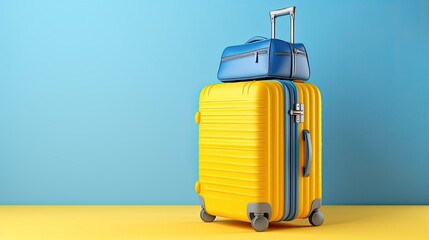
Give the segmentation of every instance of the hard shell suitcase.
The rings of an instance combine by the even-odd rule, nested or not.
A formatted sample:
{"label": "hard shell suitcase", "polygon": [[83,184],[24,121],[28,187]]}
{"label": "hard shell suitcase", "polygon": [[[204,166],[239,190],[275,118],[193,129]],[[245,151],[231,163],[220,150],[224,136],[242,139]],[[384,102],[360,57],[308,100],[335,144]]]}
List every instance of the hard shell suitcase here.
{"label": "hard shell suitcase", "polygon": [[321,102],[319,90],[313,85],[308,83],[271,80],[273,81],[256,81],[209,85],[201,91],[198,111],[195,116],[195,120],[199,125],[199,178],[194,187],[199,196],[202,208],[201,217],[204,222],[211,222],[217,216],[250,222],[256,231],[264,231],[268,226],[270,221],[288,221],[297,218],[309,218],[311,224],[320,225],[323,221],[323,214],[319,211],[321,203]]}

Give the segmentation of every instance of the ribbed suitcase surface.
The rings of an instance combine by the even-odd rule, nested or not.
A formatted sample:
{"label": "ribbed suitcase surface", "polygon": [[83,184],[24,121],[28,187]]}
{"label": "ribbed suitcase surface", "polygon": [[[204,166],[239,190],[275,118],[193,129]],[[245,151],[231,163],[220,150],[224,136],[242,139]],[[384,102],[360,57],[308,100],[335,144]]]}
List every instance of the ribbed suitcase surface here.
{"label": "ribbed suitcase surface", "polygon": [[[295,83],[298,91],[299,101],[304,104],[305,108],[304,112],[305,118],[304,122],[299,125],[299,133],[306,129],[310,131],[312,140],[312,152],[313,152],[311,168],[311,172],[309,177],[303,177],[302,171],[300,171],[299,184],[299,193],[298,197],[299,201],[298,214],[298,218],[306,218],[309,216],[313,200],[322,198],[322,194],[321,192],[322,188],[321,179],[322,175],[321,156],[322,141],[321,112],[321,99],[319,90],[315,85],[307,83]],[[300,166],[301,170],[305,164],[305,143],[302,137],[300,139]]]}
{"label": "ribbed suitcase surface", "polygon": [[[324,216],[319,210],[321,206],[322,146],[321,141],[321,99],[319,90],[313,84],[298,82],[274,81],[253,81],[210,85],[203,89],[200,95],[199,110],[194,117],[199,126],[199,181],[194,185],[200,197],[202,208],[201,218],[205,221],[214,221],[214,216],[218,216],[251,222],[256,231],[265,229],[265,224],[254,220],[266,217],[270,221],[292,220],[296,218],[309,218],[310,223],[317,226],[323,223]],[[307,160],[310,171],[308,176],[303,176]],[[295,109],[296,105],[300,105],[302,109]]]}
{"label": "ribbed suitcase surface", "polygon": [[207,86],[200,94],[200,107],[197,116],[199,120],[199,171],[200,196],[204,199],[206,211],[213,215],[227,217],[245,221],[249,221],[246,211],[248,203],[267,202],[273,206],[272,220],[279,220],[283,214],[283,198],[284,194],[283,177],[284,168],[283,163],[283,137],[284,130],[283,121],[284,112],[283,101],[283,93],[281,85],[276,82],[246,82],[242,83],[218,84]]}

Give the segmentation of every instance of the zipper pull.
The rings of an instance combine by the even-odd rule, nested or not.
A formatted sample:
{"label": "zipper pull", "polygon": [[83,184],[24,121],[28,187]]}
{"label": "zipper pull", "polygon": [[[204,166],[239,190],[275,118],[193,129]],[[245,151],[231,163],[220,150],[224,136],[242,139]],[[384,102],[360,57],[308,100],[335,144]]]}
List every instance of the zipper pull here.
{"label": "zipper pull", "polygon": [[295,54],[305,55],[305,52],[300,50],[296,48],[293,49],[293,50]]}
{"label": "zipper pull", "polygon": [[256,52],[258,51],[254,52],[255,58],[255,63],[258,63],[258,52]]}

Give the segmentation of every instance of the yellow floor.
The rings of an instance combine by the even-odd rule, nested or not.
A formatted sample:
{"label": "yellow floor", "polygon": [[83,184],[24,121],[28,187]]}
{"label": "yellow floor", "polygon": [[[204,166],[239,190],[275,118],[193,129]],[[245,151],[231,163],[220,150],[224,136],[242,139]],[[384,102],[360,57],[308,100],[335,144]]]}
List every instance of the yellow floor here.
{"label": "yellow floor", "polygon": [[123,240],[132,239],[216,239],[220,240],[229,239],[265,239],[286,239],[290,240],[305,239],[317,240],[328,239],[429,239],[429,206],[325,206],[321,209],[325,215],[325,223],[319,227],[311,227],[306,220],[300,220],[284,223],[271,223],[269,228],[266,232],[258,233],[251,228],[249,223],[235,221],[224,219],[217,219],[212,223],[203,223],[199,218],[200,206],[0,206],[0,240],[18,240],[22,239],[31,240],[41,239],[46,240],[77,239],[81,240],[88,239],[119,239]]}

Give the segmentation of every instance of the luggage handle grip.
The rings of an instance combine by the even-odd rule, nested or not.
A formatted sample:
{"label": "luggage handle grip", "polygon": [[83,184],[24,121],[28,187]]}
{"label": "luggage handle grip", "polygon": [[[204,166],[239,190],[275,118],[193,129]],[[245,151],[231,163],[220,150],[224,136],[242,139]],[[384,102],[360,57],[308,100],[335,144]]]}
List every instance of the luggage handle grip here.
{"label": "luggage handle grip", "polygon": [[265,37],[260,36],[256,36],[254,37],[253,37],[246,42],[245,44],[253,43],[256,42],[266,40],[268,39]]}
{"label": "luggage handle grip", "polygon": [[305,177],[309,177],[310,175],[312,159],[312,145],[310,131],[308,130],[303,130],[303,138],[305,142],[306,154],[305,161],[305,165],[303,169],[303,176]]}
{"label": "luggage handle grip", "polygon": [[294,28],[295,10],[295,6],[294,6],[286,8],[270,11],[271,27],[271,38],[274,39],[275,37],[276,28],[275,25],[276,18],[282,16],[286,15],[290,15],[290,42],[293,43],[294,43]]}

